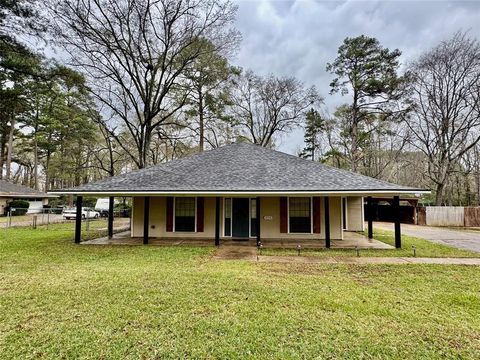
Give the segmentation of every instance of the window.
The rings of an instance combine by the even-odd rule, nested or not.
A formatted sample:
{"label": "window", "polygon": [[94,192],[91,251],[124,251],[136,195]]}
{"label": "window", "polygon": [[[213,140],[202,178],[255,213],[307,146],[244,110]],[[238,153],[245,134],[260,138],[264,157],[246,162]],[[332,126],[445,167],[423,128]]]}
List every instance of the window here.
{"label": "window", "polygon": [[195,232],[195,220],[196,201],[194,197],[180,197],[175,199],[175,231],[182,232]]}
{"label": "window", "polygon": [[257,233],[256,228],[256,216],[257,206],[256,198],[252,198],[251,200],[250,213],[251,211],[250,220],[251,225],[250,226],[250,235],[251,237],[255,237]]}
{"label": "window", "polygon": [[232,199],[230,198],[225,198],[224,201],[224,236],[231,236],[231,228],[232,224],[231,220],[232,216]]}
{"label": "window", "polygon": [[294,197],[289,199],[289,233],[311,233],[311,198],[298,198]]}

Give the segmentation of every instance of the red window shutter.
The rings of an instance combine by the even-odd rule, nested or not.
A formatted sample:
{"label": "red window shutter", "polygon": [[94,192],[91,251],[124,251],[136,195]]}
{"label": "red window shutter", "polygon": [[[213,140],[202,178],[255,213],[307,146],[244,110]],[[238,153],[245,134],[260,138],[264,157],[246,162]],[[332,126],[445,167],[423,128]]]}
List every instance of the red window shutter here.
{"label": "red window shutter", "polygon": [[173,201],[174,201],[173,197],[167,197],[166,200],[166,231],[169,232],[173,232]]}
{"label": "red window shutter", "polygon": [[321,218],[320,214],[321,204],[320,197],[313,197],[313,205],[312,203],[313,211],[313,233],[320,233],[321,231]]}
{"label": "red window shutter", "polygon": [[288,231],[288,208],[287,204],[288,198],[286,197],[280,197],[280,232],[283,233],[287,233]]}
{"label": "red window shutter", "polygon": [[197,220],[196,218],[197,226],[197,232],[203,232],[204,230],[204,197],[197,197]]}

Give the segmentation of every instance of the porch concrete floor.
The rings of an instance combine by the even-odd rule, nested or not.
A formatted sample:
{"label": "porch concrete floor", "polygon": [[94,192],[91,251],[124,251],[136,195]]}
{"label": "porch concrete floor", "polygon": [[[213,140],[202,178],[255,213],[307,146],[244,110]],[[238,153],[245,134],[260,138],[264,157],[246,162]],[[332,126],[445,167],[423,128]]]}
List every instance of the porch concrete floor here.
{"label": "porch concrete floor", "polygon": [[[356,247],[360,249],[393,249],[394,247],[385,243],[372,239],[370,240],[362,234],[354,232],[344,232],[344,240],[331,240],[331,248],[342,249],[352,249]],[[271,239],[262,241],[264,247],[277,248],[295,248],[299,245],[303,248],[325,248],[325,241],[321,239],[317,240],[307,239]],[[91,245],[143,245],[143,238],[138,237],[132,238],[129,231],[116,233],[111,240],[107,237],[103,237],[83,242],[80,244]],[[149,245],[162,246],[214,246],[214,239],[192,239],[156,238],[149,238]],[[220,242],[220,246],[237,247],[239,252],[244,248],[255,248],[256,242],[252,239],[246,241],[222,240]]]}

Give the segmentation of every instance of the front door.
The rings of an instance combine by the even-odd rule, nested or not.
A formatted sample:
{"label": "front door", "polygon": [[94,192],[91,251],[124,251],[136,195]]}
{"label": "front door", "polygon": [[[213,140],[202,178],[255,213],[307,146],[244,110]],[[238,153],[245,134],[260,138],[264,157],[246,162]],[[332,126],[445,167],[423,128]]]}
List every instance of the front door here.
{"label": "front door", "polygon": [[232,198],[232,238],[249,238],[249,198]]}

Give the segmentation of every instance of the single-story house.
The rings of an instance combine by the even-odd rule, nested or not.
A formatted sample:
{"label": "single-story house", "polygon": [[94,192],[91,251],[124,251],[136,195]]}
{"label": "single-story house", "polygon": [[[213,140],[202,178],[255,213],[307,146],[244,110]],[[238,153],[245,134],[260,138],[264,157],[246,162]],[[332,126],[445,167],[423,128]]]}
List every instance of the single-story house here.
{"label": "single-story house", "polygon": [[[132,197],[131,237],[142,237],[146,245],[150,238],[188,238],[203,239],[220,244],[220,239],[256,239],[257,243],[275,239],[321,239],[329,248],[331,239],[343,239],[343,231],[363,231],[365,218],[363,205],[365,197],[370,200],[372,196],[393,197],[393,206],[398,205],[399,195],[416,195],[427,192],[427,190],[402,186],[375,179],[248,143],[236,143],[96,182],[56,192],[77,195],[77,212],[82,205],[82,195],[101,196],[110,196],[112,206],[114,196]],[[76,242],[80,242],[81,222],[77,215]],[[112,211],[110,211],[109,236],[112,236]],[[400,228],[398,223],[397,231],[398,241],[400,247]],[[371,221],[369,229],[371,238]]]}
{"label": "single-story house", "polygon": [[59,196],[38,191],[28,187],[12,183],[5,180],[0,180],[0,215],[4,214],[9,202],[13,200],[25,200],[29,202],[28,213],[37,213],[41,212],[44,206],[48,204],[49,198],[54,198]]}

